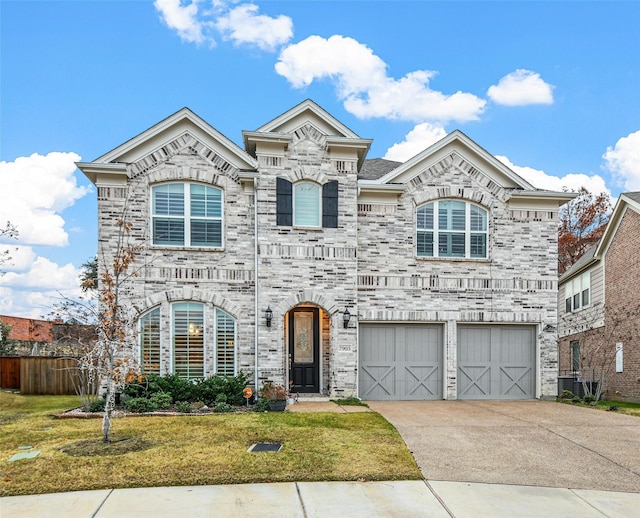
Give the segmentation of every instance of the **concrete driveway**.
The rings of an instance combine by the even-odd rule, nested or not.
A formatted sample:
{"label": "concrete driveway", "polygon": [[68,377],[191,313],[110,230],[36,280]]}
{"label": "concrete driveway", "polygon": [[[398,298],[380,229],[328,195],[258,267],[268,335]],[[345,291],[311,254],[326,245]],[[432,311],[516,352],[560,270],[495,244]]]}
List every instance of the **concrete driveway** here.
{"label": "concrete driveway", "polygon": [[414,456],[426,480],[492,483],[618,491],[640,493],[640,418],[546,401],[491,402],[471,401],[376,402],[368,402],[371,409],[381,414],[397,428]]}

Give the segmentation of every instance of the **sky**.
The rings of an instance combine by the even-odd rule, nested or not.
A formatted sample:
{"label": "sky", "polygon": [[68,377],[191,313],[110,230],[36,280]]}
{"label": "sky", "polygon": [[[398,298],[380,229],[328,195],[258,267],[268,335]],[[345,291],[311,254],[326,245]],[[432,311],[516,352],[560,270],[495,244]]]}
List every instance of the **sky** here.
{"label": "sky", "polygon": [[78,161],[91,161],[186,106],[242,148],[242,131],[256,129],[306,99],[312,99],[362,138],[374,138],[368,157],[405,161],[457,128],[538,188],[553,190],[586,188],[594,193],[607,192],[615,200],[622,191],[640,191],[640,2],[592,1],[305,1],[185,0],[57,1],[1,0],[0,5],[0,230],[8,220],[18,228],[18,239],[0,238],[0,253],[8,247],[12,260],[0,265],[0,314],[38,318],[47,315],[60,296],[77,296],[79,267],[95,255],[97,247],[97,205],[95,188],[74,165]]}

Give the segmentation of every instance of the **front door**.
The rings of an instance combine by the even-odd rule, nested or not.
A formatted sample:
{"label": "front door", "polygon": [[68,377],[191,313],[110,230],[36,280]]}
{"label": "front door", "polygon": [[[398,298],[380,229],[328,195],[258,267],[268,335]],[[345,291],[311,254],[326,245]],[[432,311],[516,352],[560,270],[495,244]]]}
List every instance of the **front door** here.
{"label": "front door", "polygon": [[318,308],[297,308],[290,311],[289,316],[289,370],[290,388],[292,392],[309,393],[319,393],[319,371],[320,355],[319,312]]}

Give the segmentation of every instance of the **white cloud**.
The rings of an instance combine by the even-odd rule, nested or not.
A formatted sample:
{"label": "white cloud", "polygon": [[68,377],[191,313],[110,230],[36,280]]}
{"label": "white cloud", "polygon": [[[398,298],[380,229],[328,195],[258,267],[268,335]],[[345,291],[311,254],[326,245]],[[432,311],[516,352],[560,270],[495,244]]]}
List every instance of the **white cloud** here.
{"label": "white cloud", "polygon": [[[229,3],[238,3],[219,0],[205,3],[201,0],[155,0],[154,5],[159,12],[163,21],[171,29],[175,30],[183,41],[197,44],[204,43],[215,45],[214,30],[218,32],[223,39],[232,41],[236,45],[245,45],[254,46],[266,51],[273,51],[280,46],[285,44],[293,37],[293,23],[290,17],[280,15],[275,17],[259,14],[259,7],[252,3],[242,3],[230,9]],[[199,8],[205,5],[211,5],[206,9]]]}
{"label": "white cloud", "polygon": [[[62,267],[43,257],[37,257],[29,264],[25,264],[0,276],[0,314],[24,317],[39,318],[49,314],[55,303],[60,302],[62,296],[78,299],[81,294],[78,278],[80,272],[70,263]],[[24,247],[28,252],[30,247]]]}
{"label": "white cloud", "polygon": [[403,142],[392,145],[387,151],[383,158],[400,162],[404,162],[422,151],[434,143],[446,136],[446,132],[443,127],[427,123],[421,123],[414,127],[406,136]]}
{"label": "white cloud", "polygon": [[80,156],[74,153],[52,152],[45,156],[33,153],[30,157],[20,157],[12,162],[0,162],[0,222],[10,221],[19,230],[18,241],[25,244],[64,246],[68,244],[68,235],[64,228],[64,220],[59,213],[90,192],[90,188],[78,186],[74,174],[76,167],[74,162],[80,160]]}
{"label": "white cloud", "polygon": [[590,193],[599,194],[605,192],[611,196],[611,191],[606,185],[604,178],[598,175],[590,175],[579,173],[568,174],[561,177],[550,175],[541,170],[525,166],[518,166],[512,163],[507,157],[500,156],[495,157],[524,179],[530,183],[536,188],[554,191],[561,191],[566,188],[567,190],[576,192],[584,186]]}
{"label": "white cloud", "polygon": [[205,37],[204,30],[207,26],[207,22],[202,22],[198,17],[198,4],[201,0],[193,0],[182,5],[182,0],[155,0],[154,5],[161,15],[168,27],[175,30],[183,41],[194,43],[201,43],[205,41],[214,42],[211,38]]}
{"label": "white cloud", "polygon": [[533,104],[553,104],[553,86],[545,82],[538,73],[524,69],[517,69],[517,70],[501,78],[497,85],[493,85],[488,89],[487,94],[491,100],[498,104],[509,106],[517,106]]}
{"label": "white cloud", "polygon": [[459,92],[449,95],[430,89],[429,82],[436,73],[432,71],[420,70],[409,73],[400,79],[388,77],[386,63],[369,48],[352,38],[335,35],[327,39],[317,36],[311,36],[300,42],[283,49],[275,66],[276,72],[284,77],[297,89],[310,85],[314,80],[329,79],[335,83],[338,95],[344,102],[345,109],[360,118],[377,117],[418,121],[428,120],[445,122],[453,120],[461,122],[477,120],[487,102],[469,93]]}
{"label": "white cloud", "polygon": [[230,39],[237,45],[246,44],[255,45],[263,50],[272,51],[289,41],[293,35],[293,23],[290,17],[282,15],[274,18],[258,14],[259,7],[253,4],[243,4],[229,11],[218,19],[215,24],[217,29],[222,33],[225,39]]}
{"label": "white cloud", "polygon": [[613,147],[609,146],[602,158],[606,161],[605,168],[613,174],[616,178],[620,180],[626,191],[640,191],[640,130],[619,139]]}

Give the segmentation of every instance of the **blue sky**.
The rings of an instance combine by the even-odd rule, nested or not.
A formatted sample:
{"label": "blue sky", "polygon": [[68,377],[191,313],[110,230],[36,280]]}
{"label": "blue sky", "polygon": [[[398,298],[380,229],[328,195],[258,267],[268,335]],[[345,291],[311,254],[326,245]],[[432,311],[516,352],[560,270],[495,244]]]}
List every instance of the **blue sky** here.
{"label": "blue sky", "polygon": [[362,137],[375,139],[368,157],[406,160],[452,130],[459,129],[539,188],[607,190],[613,196],[640,187],[640,2],[274,1],[171,0],[107,1],[1,1],[0,8],[0,227],[9,218],[21,234],[0,282],[0,315],[45,316],[59,292],[74,294],[79,266],[97,251],[96,191],[73,164],[75,160],[91,161],[186,105],[240,146],[242,130],[254,130],[305,99],[311,98]]}

